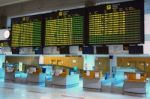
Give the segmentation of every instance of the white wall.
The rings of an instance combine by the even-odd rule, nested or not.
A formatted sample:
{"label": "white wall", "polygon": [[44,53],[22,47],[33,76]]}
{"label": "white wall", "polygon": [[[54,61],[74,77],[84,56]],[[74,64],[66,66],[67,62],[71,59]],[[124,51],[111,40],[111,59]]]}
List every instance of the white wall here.
{"label": "white wall", "polygon": [[144,51],[145,54],[149,54],[150,56],[150,0],[145,0],[145,38]]}

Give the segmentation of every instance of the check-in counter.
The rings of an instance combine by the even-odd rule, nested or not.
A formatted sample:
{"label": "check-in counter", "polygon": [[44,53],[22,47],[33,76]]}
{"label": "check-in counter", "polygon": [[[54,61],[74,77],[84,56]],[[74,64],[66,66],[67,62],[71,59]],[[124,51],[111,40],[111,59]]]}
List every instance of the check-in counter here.
{"label": "check-in counter", "polygon": [[41,83],[45,83],[45,77],[46,75],[42,73],[40,74],[36,75],[38,74],[28,74],[27,77],[27,83],[36,83],[34,84],[38,83],[36,84]]}
{"label": "check-in counter", "polygon": [[59,76],[53,76],[52,80],[52,84],[54,85],[63,86],[67,86],[65,87],[70,86],[74,86],[79,84],[79,74],[73,74],[73,75]]}
{"label": "check-in counter", "polygon": [[16,66],[15,77],[15,82],[18,83],[26,83],[27,74],[26,71],[26,67],[28,67],[21,62],[19,62],[19,64],[18,62]]}
{"label": "check-in counter", "polygon": [[79,84],[79,75],[76,71],[71,73],[70,72],[71,69],[76,68],[79,70],[80,68],[80,71],[83,67],[83,57],[81,56],[44,56],[44,64],[48,65],[52,65],[53,67],[53,72],[52,79],[50,80],[46,80],[46,86],[62,86],[69,87],[74,86]]}
{"label": "check-in counter", "polygon": [[79,84],[79,74],[77,74],[73,72],[72,71],[69,75],[69,69],[61,68],[62,69],[58,69],[54,70],[54,75],[52,76],[52,80],[50,81],[46,81],[46,86],[58,86],[67,87],[71,87],[75,86]]}
{"label": "check-in counter", "polygon": [[27,81],[27,73],[19,72],[15,72],[15,82],[18,83],[26,83]]}
{"label": "check-in counter", "polygon": [[116,69],[114,78],[112,80],[111,92],[115,93],[119,93],[122,94],[123,92],[123,87],[125,78],[124,77],[124,73],[127,72],[136,72],[136,68],[130,67],[117,67]]}
{"label": "check-in counter", "polygon": [[42,73],[42,68],[38,67],[34,66],[36,67],[29,67],[27,71],[28,75],[27,73],[27,83],[31,83],[36,84],[41,83],[45,83],[46,74],[44,73]]}
{"label": "check-in counter", "polygon": [[[42,77],[38,75],[40,75],[41,74],[37,71],[40,71],[37,69],[36,71],[36,68],[33,69],[35,71],[32,71],[32,65],[33,66],[38,66],[39,64],[39,58],[41,58],[37,55],[33,56],[34,55],[8,55],[7,57],[6,55],[5,66],[5,79],[6,81],[9,80],[19,83],[33,82],[37,82],[41,81],[41,79],[43,79],[43,75]],[[27,68],[30,68],[31,66],[31,71],[30,69],[27,73]],[[40,79],[38,78],[42,78]]]}
{"label": "check-in counter", "polygon": [[129,93],[142,94],[146,94],[146,79],[147,77],[145,73],[134,73],[126,72],[125,75],[125,79],[123,87],[123,93]]}
{"label": "check-in counter", "polygon": [[101,72],[91,71],[84,71],[83,74],[83,87],[85,88],[96,89],[101,90],[101,79],[102,73]]}
{"label": "check-in counter", "polygon": [[7,66],[6,64],[5,69],[5,81],[8,82],[13,82],[15,79],[15,67],[11,65],[12,66]]}

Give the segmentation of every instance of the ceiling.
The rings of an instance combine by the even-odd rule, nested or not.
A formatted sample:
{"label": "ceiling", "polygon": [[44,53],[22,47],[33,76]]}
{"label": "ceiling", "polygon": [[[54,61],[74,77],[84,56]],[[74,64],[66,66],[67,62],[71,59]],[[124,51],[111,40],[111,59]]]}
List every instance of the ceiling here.
{"label": "ceiling", "polygon": [[[37,1],[37,2],[42,0],[0,0],[0,7],[3,7],[9,5],[17,4],[17,3],[23,3],[23,2],[27,2],[27,1]],[[100,2],[103,3],[103,2],[110,2],[111,1],[112,2],[112,1],[126,1],[126,0],[76,0],[76,1],[80,1],[80,2],[87,2],[87,3],[92,3],[93,2],[93,3],[99,2],[100,3]],[[64,0],[64,1],[62,0],[63,2],[68,2],[69,1],[72,2],[72,3],[75,2],[75,0],[68,0],[68,1],[67,0]],[[58,2],[59,0],[47,0],[48,2],[55,2],[55,1]],[[60,0],[61,1],[61,0]],[[127,0],[128,1],[128,0]],[[130,0],[129,0],[130,1]]]}
{"label": "ceiling", "polygon": [[10,5],[18,3],[26,2],[27,1],[32,1],[30,0],[0,0],[0,7],[8,5]]}

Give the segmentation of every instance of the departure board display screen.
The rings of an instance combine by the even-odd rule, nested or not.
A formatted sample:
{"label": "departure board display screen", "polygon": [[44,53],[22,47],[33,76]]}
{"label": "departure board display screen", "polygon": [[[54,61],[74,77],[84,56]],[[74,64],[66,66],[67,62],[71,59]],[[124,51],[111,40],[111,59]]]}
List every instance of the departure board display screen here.
{"label": "departure board display screen", "polygon": [[84,9],[76,9],[74,10],[69,10],[53,12],[46,15],[45,20],[45,46],[54,46],[75,45],[83,45],[84,26]]}
{"label": "departure board display screen", "polygon": [[0,47],[9,47],[9,42],[0,42]]}
{"label": "departure board display screen", "polygon": [[41,15],[36,15],[34,16],[29,16],[25,17],[13,18],[12,21],[12,26],[11,45],[13,47],[28,47],[37,46],[41,46],[41,42],[42,26],[42,19]]}
{"label": "departure board display screen", "polygon": [[138,0],[134,1],[131,1],[118,3],[101,5],[96,6],[88,8],[88,15],[89,21],[88,25],[89,31],[88,29],[89,37],[89,44],[93,45],[112,44],[135,44],[144,43],[144,0]]}

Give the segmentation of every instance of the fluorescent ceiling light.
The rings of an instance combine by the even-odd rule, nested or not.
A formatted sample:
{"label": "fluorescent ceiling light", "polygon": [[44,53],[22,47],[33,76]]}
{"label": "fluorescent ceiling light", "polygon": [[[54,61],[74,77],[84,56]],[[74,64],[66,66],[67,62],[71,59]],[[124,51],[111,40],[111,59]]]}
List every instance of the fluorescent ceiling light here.
{"label": "fluorescent ceiling light", "polygon": [[18,3],[26,2],[27,1],[32,1],[30,0],[0,0],[0,7],[10,5]]}

